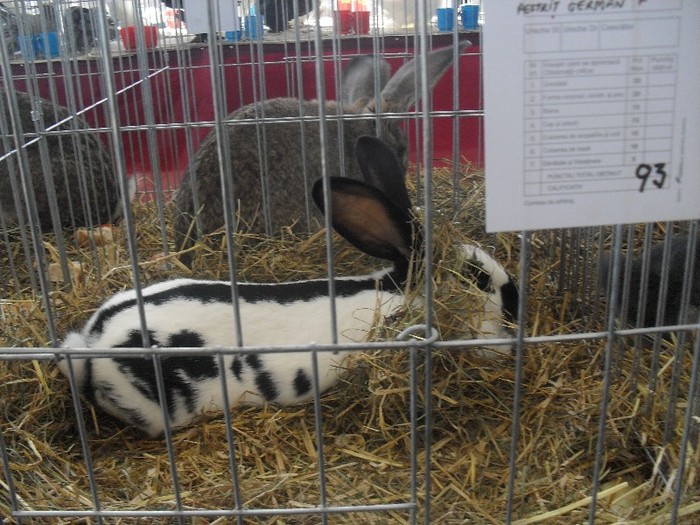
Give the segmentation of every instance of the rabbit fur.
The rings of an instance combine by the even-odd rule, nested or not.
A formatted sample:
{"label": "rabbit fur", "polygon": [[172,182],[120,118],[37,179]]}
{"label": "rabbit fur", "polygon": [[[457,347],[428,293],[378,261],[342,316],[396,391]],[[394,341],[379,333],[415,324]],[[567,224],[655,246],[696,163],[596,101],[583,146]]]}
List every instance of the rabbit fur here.
{"label": "rabbit fur", "polygon": [[[231,283],[180,279],[148,286],[141,291],[149,341],[143,342],[135,290],[126,291],[113,296],[94,313],[80,333],[70,333],[63,342],[63,348],[187,347],[232,349],[240,336],[248,348],[331,343],[328,279],[269,284],[238,283],[238,302],[233,305]],[[367,341],[369,330],[406,303],[404,289],[412,262],[423,256],[421,228],[414,220],[400,165],[390,147],[375,137],[361,137],[357,144],[357,154],[363,169],[364,182],[338,176],[329,179],[332,206],[331,219],[335,230],[363,252],[391,261],[393,266],[368,275],[335,278],[338,343]],[[105,411],[155,437],[164,431],[163,424],[152,357],[62,357],[57,365],[67,376],[70,362],[78,385],[88,398]],[[233,351],[222,356],[230,406],[270,402],[287,405],[309,401],[314,395],[311,351],[263,352]],[[210,354],[160,356],[170,428],[186,426],[203,412],[220,411],[224,406],[218,358]],[[518,290],[505,270],[481,249],[470,245],[455,246],[463,260],[463,267],[456,269],[473,288],[464,293],[478,293],[481,312],[464,312],[466,318],[477,314],[481,320],[479,333],[470,335],[489,339],[511,337],[508,320],[517,318]],[[319,380],[315,390],[322,392],[333,385],[343,369],[343,361],[351,352],[347,350],[317,352]],[[312,190],[314,202],[324,210],[323,181],[317,181]],[[237,334],[234,307],[241,318],[242,334]],[[496,350],[511,352],[511,345],[500,345]]]}
{"label": "rabbit fur", "polygon": [[[679,235],[670,240],[669,262],[670,266],[667,279],[667,289],[665,298],[663,324],[668,325],[698,322],[700,311],[700,234],[695,240],[694,262],[691,268],[688,317],[680,320],[682,294],[686,272],[686,259],[688,252],[690,237],[686,235]],[[646,283],[642,282],[644,257],[640,255],[632,259],[630,274],[626,277],[630,282],[627,304],[627,321],[636,324],[639,311],[639,301],[642,290],[646,289],[646,298],[641,326],[651,327],[656,325],[657,304],[661,293],[664,242],[652,246],[649,251],[648,276]],[[600,286],[607,287],[612,261],[611,253],[605,253],[601,258],[601,269],[599,277]],[[619,297],[621,300],[625,281],[626,264],[623,257],[621,261],[621,272],[619,280]]]}
{"label": "rabbit fur", "polygon": [[[301,114],[310,118],[319,117],[320,101],[302,101],[292,98],[277,98],[244,106],[227,116],[233,125],[227,127],[234,192],[228,199],[235,204],[240,229],[258,233],[274,233],[287,226],[298,232],[316,231],[323,225],[321,215],[311,207],[307,207],[309,191],[314,180],[322,176],[319,123],[312,120],[302,125],[298,120]],[[376,58],[360,56],[350,62],[343,75],[341,102],[328,101],[325,108],[327,116],[365,114],[366,118],[342,119],[342,138],[339,138],[338,119],[328,118],[325,138],[327,149],[327,173],[362,179],[360,169],[352,152],[357,139],[364,135],[378,136],[390,146],[398,159],[403,173],[408,169],[408,141],[397,120],[383,117],[377,129],[377,113],[408,111],[415,102],[416,60],[408,61],[389,79],[389,64],[381,59],[375,69]],[[191,228],[195,215],[204,234],[214,232],[225,224],[216,136],[212,132],[200,144],[174,199],[176,210],[174,225],[176,251],[192,246],[198,228]],[[454,47],[444,47],[428,54],[428,74],[431,90],[452,63]],[[265,174],[270,222],[268,230],[263,213],[264,194],[261,172]],[[380,102],[375,100],[375,71],[379,72],[379,83],[382,89]],[[289,122],[258,122],[262,118],[290,118]],[[187,266],[191,264],[191,254],[183,253],[181,259]],[[344,153],[344,160],[341,166],[341,145]],[[469,43],[462,42],[460,50]]]}
{"label": "rabbit fur", "polygon": [[67,9],[64,13],[64,29],[70,43],[71,49],[81,53],[89,52],[97,44],[97,14],[92,9],[74,6]]}
{"label": "rabbit fur", "polygon": [[[99,40],[99,21],[98,8],[89,8],[73,6],[65,10],[63,14],[64,31],[69,43],[69,48],[70,52],[88,53],[96,46]],[[107,37],[111,42],[117,38],[117,34],[116,21],[110,16],[106,15],[107,27]]]}
{"label": "rabbit fur", "polygon": [[[44,99],[21,92],[15,92],[21,129],[25,137],[25,143],[34,140],[36,132],[33,110],[43,118],[43,124],[47,129],[60,121],[67,120],[56,129],[63,131],[64,135],[46,134],[44,140],[47,146],[49,169],[52,175],[60,219],[59,228],[94,226],[118,219],[121,214],[120,194],[114,172],[111,154],[97,135],[89,133],[71,133],[73,118],[79,128],[85,129],[89,126],[80,118],[72,115],[69,110]],[[21,189],[21,181],[17,154],[0,161],[0,210],[6,223],[11,225],[18,222],[17,214],[26,208]],[[41,228],[45,231],[52,231],[53,225],[49,203],[49,191],[46,187],[40,152],[39,141],[25,147],[29,174],[32,184]],[[15,150],[15,145],[8,104],[8,92],[1,92],[0,111],[8,129],[2,124],[2,154]],[[15,202],[13,187],[18,190],[20,202]],[[134,180],[130,186],[131,198],[135,189]]]}

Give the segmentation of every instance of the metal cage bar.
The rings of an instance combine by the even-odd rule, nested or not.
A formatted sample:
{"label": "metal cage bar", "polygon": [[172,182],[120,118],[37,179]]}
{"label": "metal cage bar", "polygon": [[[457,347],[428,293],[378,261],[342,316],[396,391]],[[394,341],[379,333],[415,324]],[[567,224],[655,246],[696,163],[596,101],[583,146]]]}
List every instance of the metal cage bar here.
{"label": "metal cage bar", "polygon": [[[434,2],[313,0],[241,2],[239,31],[219,0],[191,3],[118,0],[14,2],[0,4],[0,135],[0,395],[5,401],[0,429],[1,511],[11,524],[70,520],[193,522],[215,519],[339,523],[535,522],[557,517],[574,522],[605,523],[612,519],[681,523],[698,515],[696,471],[700,388],[700,241],[697,221],[487,234],[483,224],[483,105],[480,30],[465,30],[457,17],[450,29],[438,29]],[[363,128],[389,145],[400,127],[407,156],[404,174],[423,241],[408,266],[421,277],[416,297],[367,330],[370,340],[350,342],[342,330],[343,278],[376,270],[377,264],[334,234],[332,176],[361,178],[352,135]],[[263,266],[269,282],[324,278],[328,342],[250,344],[252,329],[241,316],[248,286]],[[158,345],[149,284],[199,276],[226,282],[226,302],[231,320],[229,344],[216,346]],[[449,257],[471,242],[514,276],[516,310],[504,334],[484,335],[444,290],[472,275]],[[84,395],[81,364],[111,358],[117,375],[135,359],[150,363],[152,377],[133,378],[135,392],[149,392],[165,432],[155,439],[110,420],[95,396]],[[311,394],[305,407],[264,406],[240,420],[241,409],[226,375],[236,359],[253,370],[260,359],[280,361],[294,352],[309,354]],[[209,387],[221,393],[222,429],[211,436],[208,416],[185,427],[170,428],[175,386],[193,378],[172,372],[167,363],[187,357],[210,358],[217,371]],[[126,335],[139,344],[93,348],[60,347],[67,332],[81,326],[99,306],[125,288],[133,291],[139,325]],[[299,198],[299,217],[278,230],[275,217],[280,166],[293,154],[299,157],[297,184],[283,187],[288,202]],[[373,56],[362,107],[341,103],[354,59]],[[411,108],[400,107],[384,90],[383,67],[394,73],[413,63]],[[327,395],[320,390],[326,357],[348,353],[358,361]],[[245,232],[247,205],[238,192],[252,181],[260,186],[260,230]],[[430,52],[451,45],[451,69],[432,87]],[[273,251],[273,242],[285,243],[286,262],[244,258],[255,250]],[[324,218],[320,219],[309,190],[317,178],[323,181]],[[513,353],[491,361],[478,353],[496,345],[512,346]],[[271,27],[253,38],[248,17],[266,15]],[[178,237],[177,214],[188,214],[192,245]],[[298,151],[280,150],[278,128],[298,139]],[[206,34],[187,30],[199,14],[206,18]],[[312,246],[318,260],[291,268]],[[279,426],[300,437],[288,443],[273,433]],[[201,211],[219,205],[217,225]],[[219,470],[215,483],[206,471],[210,458]],[[274,104],[289,97],[291,110],[280,112]],[[105,456],[111,454],[115,471],[105,475]],[[270,465],[254,455],[260,449],[270,453]],[[314,315],[300,313],[300,332]],[[362,209],[358,222],[371,221],[371,210]],[[66,362],[66,378],[55,371],[57,362]],[[128,480],[119,490],[109,484],[112,479]],[[497,297],[493,275],[485,288]],[[26,483],[37,470],[40,482]]]}

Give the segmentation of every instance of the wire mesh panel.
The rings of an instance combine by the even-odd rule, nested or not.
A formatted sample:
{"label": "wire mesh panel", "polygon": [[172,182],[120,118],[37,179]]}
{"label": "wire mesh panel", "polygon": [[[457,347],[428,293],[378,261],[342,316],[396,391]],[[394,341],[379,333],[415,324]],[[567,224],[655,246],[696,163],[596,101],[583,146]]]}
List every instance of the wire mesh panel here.
{"label": "wire mesh panel", "polygon": [[[417,2],[216,2],[69,2],[3,2],[0,188],[0,327],[2,517],[9,523],[368,523],[694,523],[698,517],[697,446],[700,279],[697,222],[495,234],[485,233],[480,33],[460,6]],[[440,11],[452,7],[452,24]]]}

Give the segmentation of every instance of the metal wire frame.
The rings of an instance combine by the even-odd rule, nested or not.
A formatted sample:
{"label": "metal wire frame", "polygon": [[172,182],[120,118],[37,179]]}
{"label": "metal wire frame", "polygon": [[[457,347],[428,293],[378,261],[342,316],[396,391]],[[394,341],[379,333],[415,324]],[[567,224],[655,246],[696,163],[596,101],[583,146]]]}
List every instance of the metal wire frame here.
{"label": "metal wire frame", "polygon": [[[231,475],[235,490],[235,508],[228,511],[185,510],[182,505],[176,468],[171,470],[174,500],[177,508],[172,511],[111,511],[102,508],[98,494],[98,489],[88,445],[88,438],[84,422],[79,416],[78,427],[84,459],[89,473],[88,480],[93,498],[94,510],[70,512],[58,509],[54,511],[23,511],[15,498],[13,505],[16,509],[14,516],[18,519],[34,517],[94,517],[99,524],[106,517],[147,517],[174,516],[183,524],[185,518],[192,516],[236,516],[241,524],[244,516],[265,515],[269,514],[282,515],[305,514],[314,513],[314,510],[300,509],[240,509],[233,437],[229,427],[228,442]],[[139,79],[120,90],[113,80],[117,75],[112,67],[111,61],[107,60],[100,66],[105,67],[102,90],[105,96],[99,103],[103,105],[107,116],[105,133],[110,137],[114,151],[128,150],[120,132],[129,129],[129,122],[120,121],[120,116],[116,104],[117,97],[123,93],[127,94],[137,86],[142,88],[141,99],[137,102],[147,108],[145,117],[144,128],[139,124],[131,126],[135,129],[146,129],[147,156],[150,158],[154,181],[158,184],[160,177],[154,132],[157,128],[152,111],[154,95],[147,80],[162,73],[164,69],[152,70],[147,61],[143,42],[139,41],[137,45],[136,60],[133,64]],[[415,386],[411,394],[411,411],[413,424],[412,445],[412,464],[413,480],[412,497],[410,502],[395,504],[343,507],[329,506],[325,496],[325,482],[323,452],[321,435],[317,434],[319,461],[319,479],[322,497],[317,512],[325,523],[329,514],[338,512],[357,511],[410,510],[412,522],[416,522],[418,480],[416,476],[418,468],[416,464],[418,451],[416,430],[418,413]],[[223,87],[217,90],[214,104],[215,110],[214,130],[217,135],[221,159],[228,158],[225,122],[227,113],[221,94],[225,88],[218,65],[222,62],[219,55],[220,47],[210,45],[209,52],[211,63],[210,71],[213,85]],[[139,278],[138,257],[136,250],[134,224],[127,203],[124,201],[126,212],[125,223],[134,279],[134,287],[140,297],[142,285]],[[100,32],[101,51],[105,56],[109,56],[106,34],[106,14],[103,8],[99,8],[98,13]],[[165,390],[160,362],[157,354],[152,355],[155,368],[161,405],[166,406],[164,394]],[[118,156],[115,160],[116,173],[122,189],[122,194],[126,196],[126,168],[123,157]],[[82,410],[72,366],[69,365],[69,379],[73,396],[76,414],[80,414]],[[259,68],[260,77],[253,76],[261,89],[254,89],[255,100],[266,100],[264,70]],[[324,88],[322,70],[324,58],[318,55],[315,59],[318,81],[317,90],[323,100]],[[48,313],[52,312],[49,299],[49,285],[45,282],[46,270],[40,267],[38,273],[40,278]],[[34,242],[34,252],[39,255],[42,251],[40,244],[41,233],[35,221],[32,221],[31,238]],[[419,345],[412,341],[399,345],[403,348],[430,345],[436,337],[427,326],[416,328],[432,334]],[[9,470],[9,458],[3,441],[0,445],[6,477],[11,485],[12,474]],[[170,432],[166,427],[165,435],[170,464],[176,465]],[[226,186],[232,183],[225,159],[221,166],[223,188],[226,193]],[[319,392],[315,392],[316,429],[320,434],[321,418]],[[238,299],[235,286],[236,278],[236,267],[231,263],[230,274],[234,306]],[[142,332],[148,347],[148,336],[145,317],[142,304],[140,310]],[[225,215],[226,227],[230,235],[232,227],[232,210],[228,209]],[[162,188],[156,186],[155,193],[162,219]],[[417,362],[417,353],[412,349],[411,356],[411,369],[415,384],[415,370]],[[57,343],[59,339],[53,328],[55,322],[49,317],[51,340]],[[264,149],[264,114],[257,124],[263,132],[262,148]],[[320,48],[320,28],[317,26],[315,34],[316,46]],[[327,118],[322,112],[317,122],[323,129]],[[210,16],[216,17],[216,4],[210,2]],[[2,358],[16,359],[21,356],[3,352]],[[297,30],[294,49],[300,49],[300,38]],[[70,63],[64,54],[63,62],[66,70],[70,70]],[[188,157],[193,158],[192,143],[188,141]],[[75,355],[72,350],[61,353],[68,359]],[[331,256],[332,252],[329,241],[328,255],[330,268],[332,269]],[[233,261],[233,245],[229,247],[229,260]],[[335,316],[333,315],[333,325],[329,328],[335,337]],[[65,248],[60,248],[61,260],[65,260]],[[421,36],[424,42],[427,38],[427,33],[424,27]],[[72,106],[78,96],[69,94]],[[38,359],[47,358],[47,354],[34,354]],[[212,42],[215,38],[214,32],[210,30],[209,37]],[[26,201],[32,205],[34,201],[30,196],[26,196]],[[5,53],[5,70],[10,70]],[[333,281],[330,280],[331,297],[333,297]],[[23,353],[22,359],[31,358],[29,354]],[[229,410],[225,410],[225,417],[230,420]],[[299,92],[303,94],[303,86],[298,83]],[[185,124],[197,124],[195,118]],[[163,238],[163,246],[167,251],[167,241]],[[34,66],[29,62],[25,64],[30,70]],[[236,352],[245,352],[245,348],[237,348]],[[223,353],[218,353],[218,358],[223,360]],[[131,149],[140,148],[140,145],[132,145]],[[251,43],[251,47],[260,46],[259,41],[257,44]],[[318,381],[318,372],[315,368],[314,374]],[[320,350],[311,347],[313,354]],[[52,83],[52,92],[55,99],[55,90]],[[374,39],[376,50],[379,40]],[[145,350],[141,350],[138,355],[144,355]],[[302,61],[296,61],[297,69]],[[76,109],[73,113],[78,114],[80,110]],[[226,388],[222,378],[222,388]],[[427,131],[425,137],[431,138]],[[210,18],[210,27],[214,25]],[[49,354],[49,359],[56,355]],[[184,50],[181,56],[186,57]],[[240,339],[237,344],[243,345]],[[334,48],[338,44],[334,40]],[[427,111],[424,119],[428,119]],[[236,321],[240,326],[240,318]],[[15,493],[11,490],[13,499]],[[262,56],[261,50],[257,53]],[[17,151],[23,151],[21,147]]]}
{"label": "metal wire frame", "polygon": [[[87,468],[94,506],[92,511],[70,511],[58,509],[51,511],[23,511],[12,490],[12,474],[9,467],[9,459],[5,444],[0,432],[0,456],[15,511],[14,515],[17,519],[37,517],[93,517],[99,524],[104,517],[175,517],[183,524],[186,518],[197,516],[205,517],[224,516],[235,517],[241,524],[244,517],[268,515],[290,516],[300,514],[317,514],[325,524],[331,515],[338,513],[355,512],[409,511],[410,523],[418,523],[420,509],[423,513],[423,522],[430,523],[430,451],[431,378],[427,377],[425,385],[417,385],[416,369],[420,355],[424,354],[426,369],[430,369],[432,350],[454,346],[467,347],[480,345],[480,341],[435,341],[432,325],[432,290],[428,284],[425,291],[426,311],[424,323],[407,329],[406,335],[413,331],[424,334],[423,340],[410,339],[404,342],[373,344],[363,344],[359,346],[334,344],[327,346],[305,345],[296,349],[311,351],[315,356],[318,352],[342,349],[365,349],[380,348],[389,350],[408,347],[411,358],[411,382],[410,410],[412,426],[411,445],[411,464],[412,486],[410,499],[405,502],[393,504],[342,506],[329,505],[326,498],[323,447],[319,392],[315,393],[316,440],[319,447],[319,483],[321,487],[321,498],[316,508],[310,509],[283,508],[275,509],[241,509],[241,496],[239,490],[234,438],[231,428],[229,410],[224,411],[228,426],[227,443],[231,479],[234,487],[234,508],[212,510],[183,508],[179,488],[175,457],[170,432],[166,430],[166,444],[172,469],[173,492],[176,508],[168,511],[159,510],[139,511],[135,510],[117,511],[102,508],[98,495],[98,484],[95,479],[90,452],[88,447],[89,439],[81,415],[82,411],[74,377],[70,374],[70,380],[82,449]],[[513,505],[517,496],[516,484],[519,417],[521,404],[522,368],[528,345],[544,342],[602,339],[606,341],[604,372],[605,376],[603,398],[596,445],[590,509],[588,518],[590,523],[595,522],[596,498],[600,490],[600,472],[604,450],[604,442],[606,407],[611,382],[615,379],[615,353],[616,343],[621,337],[636,336],[636,341],[640,341],[642,336],[655,336],[654,355],[658,357],[661,334],[676,331],[679,335],[676,353],[685,351],[685,334],[695,334],[695,345],[693,351],[693,367],[687,399],[690,401],[684,415],[684,428],[682,440],[679,445],[681,457],[676,480],[683,480],[683,472],[687,451],[697,433],[695,419],[700,411],[700,405],[697,401],[698,393],[698,370],[700,366],[700,346],[698,334],[699,325],[691,323],[681,323],[671,326],[663,326],[661,322],[652,327],[642,327],[638,324],[634,328],[619,329],[616,323],[618,317],[625,318],[624,310],[632,283],[626,280],[620,293],[618,285],[624,263],[629,273],[631,258],[623,258],[623,239],[627,238],[627,244],[631,245],[635,235],[629,229],[626,236],[623,228],[619,226],[613,230],[613,263],[608,291],[601,293],[606,296],[606,330],[564,335],[529,337],[526,332],[526,314],[528,263],[532,254],[531,240],[533,232],[521,232],[520,290],[519,329],[516,337],[517,349],[513,409],[513,419],[509,466],[509,480],[506,497],[505,522],[512,521]],[[147,110],[143,123],[121,122],[116,102],[120,94],[129,94],[134,102],[151,109],[157,96],[173,97],[169,91],[162,95],[151,91],[146,80],[164,72],[167,65],[155,70],[149,64],[143,42],[138,42],[133,70],[138,72],[138,80],[121,89],[113,82],[117,75],[111,68],[111,61],[106,60],[99,63],[105,74],[103,92],[107,95],[100,102],[107,116],[105,129],[97,130],[108,135],[116,151],[133,151],[143,146],[134,145],[127,149],[122,133],[124,129],[146,130],[146,153],[153,168],[153,178],[157,185],[160,180],[160,172],[156,139],[154,133],[159,127],[153,114]],[[561,264],[559,278],[562,291],[570,292],[588,306],[593,298],[594,311],[600,304],[597,299],[601,295],[597,278],[597,261],[585,247],[594,246],[597,238],[601,243],[603,236],[599,231],[587,229],[560,232],[559,240],[561,249],[558,255]],[[222,59],[220,55],[221,45],[211,45],[208,50],[211,65],[208,69],[215,89],[214,108],[214,121],[208,121],[198,118],[196,105],[188,106],[188,117],[185,122],[162,126],[167,129],[176,129],[183,127],[189,130],[195,130],[201,127],[212,127],[218,139],[219,155],[222,160],[221,175],[224,194],[228,194],[229,186],[235,184],[225,160],[229,158],[226,121],[227,109],[221,93],[226,89],[226,81],[221,75]],[[397,118],[411,116],[422,123],[422,149],[419,156],[423,163],[418,175],[423,183],[425,216],[428,234],[426,241],[429,253],[432,210],[430,173],[431,169],[431,119],[441,116],[429,110],[429,105],[425,104],[415,113],[393,115]],[[43,250],[40,243],[41,234],[34,221],[29,221],[30,236],[24,239],[23,247],[28,259],[34,254],[39,257],[39,266],[36,273],[37,281],[35,288],[43,299],[49,320],[47,328],[51,340],[57,343],[59,339],[52,316],[50,285],[46,279],[45,263],[42,256]],[[419,454],[417,423],[420,416],[417,401],[417,392],[422,386],[428,404],[423,408],[427,421],[423,452],[425,456],[425,478],[421,481],[426,497],[420,503],[424,508],[419,509],[418,491],[419,487],[417,458]],[[159,350],[157,354],[151,350],[105,349],[111,355],[141,355],[152,356],[158,379],[158,388],[162,407],[165,389],[158,356],[188,353],[187,349]],[[416,53],[424,62],[428,39],[428,14],[425,4],[419,2],[417,6],[417,22],[414,36],[420,48]],[[55,348],[37,348],[30,352],[19,352],[10,348],[0,349],[0,359],[21,360],[32,359],[51,360],[58,354]],[[134,287],[140,294],[141,286],[133,220],[127,211],[125,222],[134,278]],[[317,83],[316,90],[322,102],[326,91],[322,72],[324,63],[331,59],[336,65],[336,70],[340,69],[340,57],[338,41],[333,39],[334,56],[328,59],[319,55],[312,58],[316,71]],[[266,81],[264,69],[259,63],[251,63],[250,70],[256,87],[253,91],[255,100],[267,99],[265,89]],[[301,60],[295,60],[289,63],[290,86],[294,87],[300,98],[304,98],[304,88],[301,82]],[[237,348],[210,351],[219,359],[220,366],[224,355],[230,352],[243,353],[252,352],[261,353],[282,351],[274,348],[248,348],[243,345],[243,341],[239,339]],[[235,245],[230,242],[228,258],[231,262],[229,267],[232,290],[233,305],[237,304],[238,297],[235,285],[237,281],[237,270],[234,264],[233,252]],[[102,7],[98,12],[101,35],[100,52],[105,56],[110,56],[106,36],[106,13]],[[65,356],[103,356],[106,354],[97,349],[86,350],[73,349],[59,352]],[[126,167],[123,159],[117,158],[115,166],[122,189],[122,195],[126,194]],[[677,384],[670,400],[666,436],[670,440],[670,430],[675,413],[671,409],[675,404],[676,397],[680,394]],[[35,205],[29,190],[31,185],[25,175],[22,187],[30,209],[30,216],[36,216]],[[643,243],[643,257],[648,261],[650,247],[652,243],[652,226],[645,228]],[[677,518],[678,508],[684,484],[678,481],[672,485],[675,493],[673,521]],[[82,111],[76,102],[82,98],[77,91],[67,97],[75,115]],[[225,221],[227,234],[232,234],[234,210],[227,206]],[[690,272],[686,271],[685,295],[680,299],[686,310],[689,303]],[[321,113],[317,119],[309,119],[324,129],[326,123],[337,117]],[[254,123],[261,135],[261,148],[265,149],[264,134],[265,115]],[[298,29],[291,46],[299,55],[303,40]],[[162,221],[163,187],[156,187],[153,193],[158,202]],[[333,275],[331,240],[329,235],[327,241],[329,248],[327,253],[329,276]],[[261,41],[248,43],[255,56],[262,57]],[[457,118],[472,114],[463,110],[457,110],[451,114],[458,134]],[[660,300],[657,304],[657,319],[663,318],[663,301],[666,294],[662,291]],[[185,64],[190,56],[184,47],[178,45],[177,53]],[[697,222],[685,226],[689,232],[691,241],[697,236]],[[320,49],[321,33],[318,25],[313,34],[315,48]],[[189,93],[186,87],[188,83],[187,75],[178,76],[182,93]],[[425,100],[429,100],[429,93],[424,79],[418,87]],[[194,155],[194,145],[188,133],[187,156],[191,160]],[[667,274],[671,269],[666,250],[662,266],[662,273]],[[3,52],[1,57],[3,70],[10,71],[9,57]],[[217,5],[210,0],[210,23],[216,18]],[[142,310],[141,314],[143,339],[147,342],[146,320]],[[61,60],[68,72],[75,64],[65,56]],[[379,54],[382,49],[381,39],[373,39],[373,47]],[[648,385],[653,390],[655,373],[658,368],[658,358]],[[623,305],[621,314],[610,306],[618,303],[618,297]],[[22,152],[22,139],[18,138],[15,150]],[[133,90],[137,85],[144,87],[139,97]],[[692,258],[685,261],[685,269],[693,268]],[[23,170],[21,152],[18,156],[20,174]],[[216,35],[211,29],[208,36],[214,42]],[[455,209],[459,206],[459,196],[455,194]],[[646,299],[642,293],[639,300],[643,306]],[[240,321],[237,317],[238,333],[242,333]],[[34,66],[26,61],[26,66],[30,72]],[[162,238],[163,246],[167,251],[167,239]],[[337,332],[332,324],[329,329],[333,335]],[[344,114],[341,122],[353,117]],[[678,377],[680,371],[674,369],[674,378]],[[455,67],[454,78],[458,80],[458,71]],[[454,175],[456,181],[459,172],[456,167]],[[334,296],[331,279],[330,296]],[[323,154],[327,156],[327,148],[322,147]],[[226,392],[225,383],[222,378],[222,389]],[[239,88],[239,98],[243,100],[243,95]],[[421,61],[421,68],[425,70],[425,64]],[[454,164],[459,167],[458,156]],[[226,409],[230,402],[225,398]],[[283,349],[288,351],[296,348],[292,347]],[[647,262],[643,272],[649,268]],[[82,89],[78,84],[76,91]],[[238,74],[243,74],[239,67]],[[55,96],[55,85],[52,90]],[[8,104],[12,100],[9,95]],[[316,381],[318,373],[315,369]]]}
{"label": "metal wire frame", "polygon": [[[563,233],[562,252],[568,255],[560,260],[559,283],[562,291],[571,293],[590,309],[588,315],[592,318],[603,313],[606,319],[605,390],[603,404],[607,402],[610,385],[620,377],[621,352],[631,351],[633,356],[631,378],[633,392],[641,385],[650,393],[642,410],[648,415],[655,398],[662,354],[669,352],[662,345],[672,333],[673,363],[669,392],[664,399],[667,409],[663,416],[664,442],[671,445],[677,420],[676,407],[683,394],[687,402],[683,435],[677,446],[681,456],[675,476],[670,476],[662,471],[657,472],[664,484],[674,490],[673,520],[677,517],[683,485],[682,476],[689,447],[694,447],[698,435],[700,408],[698,401],[697,348],[700,311],[697,302],[698,278],[698,221],[691,222],[617,226],[610,233],[609,228],[587,229]],[[680,393],[682,357],[689,352],[693,354],[689,392]],[[602,269],[601,259],[589,249],[597,245],[597,253],[604,253],[603,244],[612,236],[612,249],[609,253],[610,268]],[[685,244],[683,260],[672,260],[672,243]],[[650,367],[646,377],[642,374],[640,364],[643,354],[651,355]],[[669,322],[665,310],[670,301],[678,307],[677,317]],[[598,475],[603,451],[599,436],[595,468]],[[680,290],[669,290],[669,282],[679,282],[670,275],[681,276]],[[647,282],[658,289],[654,292],[641,284]],[[653,326],[648,325],[648,313],[654,320]],[[589,520],[593,521],[594,497]],[[582,235],[587,240],[579,246],[578,241]],[[660,462],[659,458],[650,457],[650,462]],[[599,490],[599,480],[596,474],[594,480]],[[589,284],[577,289],[582,281]],[[601,436],[604,423],[601,416]],[[655,249],[662,248],[661,255]]]}

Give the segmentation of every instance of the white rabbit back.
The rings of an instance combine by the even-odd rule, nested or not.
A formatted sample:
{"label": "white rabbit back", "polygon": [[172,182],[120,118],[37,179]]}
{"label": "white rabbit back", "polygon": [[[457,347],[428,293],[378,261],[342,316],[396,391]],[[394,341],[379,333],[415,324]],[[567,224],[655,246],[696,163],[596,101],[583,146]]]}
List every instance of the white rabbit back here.
{"label": "white rabbit back", "polygon": [[[230,285],[220,282],[180,279],[143,288],[142,294],[150,344],[157,347],[200,347],[210,349],[235,347],[237,339],[232,302],[222,301],[222,291],[230,296]],[[266,347],[332,343],[330,308],[326,280],[280,284],[256,285],[244,283],[238,286],[242,294],[238,304],[245,346]],[[72,363],[79,386],[86,388],[88,396],[107,412],[142,429],[152,437],[164,431],[151,357],[106,357],[102,358],[73,358]],[[224,356],[224,368],[230,405],[257,405],[268,401],[283,405],[300,403],[312,399],[312,352],[293,351],[278,353],[250,353]],[[202,413],[223,408],[223,396],[217,358],[210,355],[203,356],[189,355],[161,358],[171,428],[183,426]],[[116,294],[94,314],[80,334],[69,334],[62,346],[99,348],[138,347],[143,345],[136,294],[133,290]],[[373,284],[369,289],[338,295],[335,300],[338,343],[365,341],[371,328],[397,308],[404,300],[400,293],[375,290]],[[318,351],[317,356],[319,375],[318,391],[323,392],[336,382],[348,352]],[[285,288],[302,286],[319,292],[316,297],[285,300]],[[336,285],[374,283],[385,271],[362,278],[337,279]],[[201,290],[212,287],[217,291],[210,296],[191,296],[191,287]],[[253,288],[266,299],[256,300],[246,299],[247,288]],[[61,360],[58,367],[67,375],[67,361]]]}

